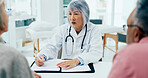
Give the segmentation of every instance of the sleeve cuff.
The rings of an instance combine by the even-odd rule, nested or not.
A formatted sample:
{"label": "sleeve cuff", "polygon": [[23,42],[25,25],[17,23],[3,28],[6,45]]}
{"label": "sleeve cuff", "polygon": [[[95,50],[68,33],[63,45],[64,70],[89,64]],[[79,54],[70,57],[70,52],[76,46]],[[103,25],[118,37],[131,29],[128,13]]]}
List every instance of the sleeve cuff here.
{"label": "sleeve cuff", "polygon": [[44,58],[46,62],[47,60],[47,56],[43,54],[42,55]]}
{"label": "sleeve cuff", "polygon": [[84,62],[82,58],[80,57],[76,58],[80,61],[80,64],[77,64],[81,66],[84,65]]}

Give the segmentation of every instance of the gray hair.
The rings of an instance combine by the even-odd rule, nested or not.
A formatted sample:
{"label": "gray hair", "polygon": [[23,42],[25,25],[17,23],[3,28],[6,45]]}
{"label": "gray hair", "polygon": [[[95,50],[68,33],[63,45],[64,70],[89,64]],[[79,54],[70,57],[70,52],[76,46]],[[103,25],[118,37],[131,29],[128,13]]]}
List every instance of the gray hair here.
{"label": "gray hair", "polygon": [[2,11],[1,13],[2,9],[1,11],[2,7],[2,2],[3,4],[4,0],[0,0],[0,31],[2,27],[3,29],[4,26],[3,21],[1,15]]}
{"label": "gray hair", "polygon": [[0,0],[0,6],[2,4],[4,0]]}
{"label": "gray hair", "polygon": [[137,19],[138,20],[137,23],[138,24],[141,26],[142,26],[143,29],[146,35],[147,34],[148,36],[148,13],[147,15],[148,11],[148,0],[138,0],[137,5],[137,10],[135,16]]}
{"label": "gray hair", "polygon": [[[85,0],[73,0],[69,3],[68,8],[68,13],[70,10],[74,11],[72,10],[77,10],[82,13],[83,19],[83,25],[84,27],[85,23],[86,25],[89,20],[89,13],[90,15],[89,7]],[[70,25],[69,17],[68,20],[68,21]]]}

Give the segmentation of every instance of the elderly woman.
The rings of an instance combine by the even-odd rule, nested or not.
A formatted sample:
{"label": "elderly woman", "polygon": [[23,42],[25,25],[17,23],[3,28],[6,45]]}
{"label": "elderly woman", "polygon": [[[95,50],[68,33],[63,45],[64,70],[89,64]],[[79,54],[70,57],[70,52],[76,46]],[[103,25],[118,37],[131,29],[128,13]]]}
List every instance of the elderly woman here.
{"label": "elderly woman", "polygon": [[[1,35],[0,38],[0,63],[1,61],[0,68],[0,78],[34,78],[32,72],[29,67],[28,64],[28,63],[24,56],[22,55],[16,50],[14,48],[8,47],[5,45],[4,46],[4,42],[2,38],[1,39]],[[5,5],[4,0],[0,0],[0,35],[3,33],[8,31],[8,16],[5,10]],[[41,76],[40,76],[34,72],[33,72],[36,77],[37,78],[41,78]]]}
{"label": "elderly woman", "polygon": [[68,24],[63,24],[65,25],[60,26],[59,30],[57,30],[53,37],[52,36],[51,42],[48,43],[41,51],[37,56],[39,56],[38,58],[36,57],[35,61],[37,65],[42,66],[47,59],[56,58],[58,54],[58,52],[62,47],[62,54],[61,59],[70,59],[72,60],[65,61],[58,64],[56,65],[59,67],[66,67],[66,69],[69,69],[74,67],[78,65],[86,65],[90,63],[94,63],[99,61],[98,60],[102,57],[102,41],[101,36],[96,26],[89,22],[89,9],[88,5],[85,0],[72,0],[68,6]]}

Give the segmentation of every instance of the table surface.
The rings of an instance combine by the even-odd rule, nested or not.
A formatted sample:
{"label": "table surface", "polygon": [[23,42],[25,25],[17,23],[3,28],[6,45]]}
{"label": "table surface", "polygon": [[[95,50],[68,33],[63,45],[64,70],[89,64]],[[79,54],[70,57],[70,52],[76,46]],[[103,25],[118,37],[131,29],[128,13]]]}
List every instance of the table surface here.
{"label": "table surface", "polygon": [[[99,62],[95,64],[94,63],[95,73],[37,73],[43,77],[41,78],[107,78],[109,73],[112,66],[112,63],[110,62]],[[29,67],[31,65],[34,60],[34,58],[32,57],[27,57],[28,63],[29,61]]]}

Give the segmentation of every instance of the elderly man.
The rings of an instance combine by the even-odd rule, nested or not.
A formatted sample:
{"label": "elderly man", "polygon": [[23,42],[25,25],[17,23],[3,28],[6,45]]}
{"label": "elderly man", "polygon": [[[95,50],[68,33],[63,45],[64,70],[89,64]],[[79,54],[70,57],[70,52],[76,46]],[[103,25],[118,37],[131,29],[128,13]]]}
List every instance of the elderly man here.
{"label": "elderly man", "polygon": [[113,66],[110,73],[108,78],[148,78],[148,62],[146,61],[148,58],[148,23],[147,25],[148,21],[148,0],[138,0],[137,6],[131,14],[128,19],[127,24],[128,28],[127,33],[127,42],[129,45],[127,46],[122,50],[115,55],[113,61]]}

